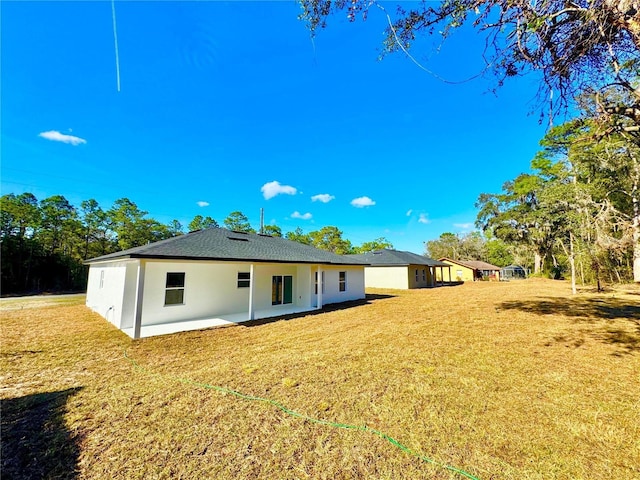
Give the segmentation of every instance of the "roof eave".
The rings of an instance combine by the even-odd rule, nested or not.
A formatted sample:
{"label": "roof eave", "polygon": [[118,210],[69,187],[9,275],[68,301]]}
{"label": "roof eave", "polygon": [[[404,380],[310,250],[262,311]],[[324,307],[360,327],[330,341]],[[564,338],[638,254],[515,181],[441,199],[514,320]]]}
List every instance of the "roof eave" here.
{"label": "roof eave", "polygon": [[85,265],[128,259],[174,260],[197,261],[211,261],[240,262],[245,263],[249,262],[262,263],[304,264],[316,264],[342,266],[368,266],[371,264],[365,263],[356,263],[304,260],[306,261],[290,260],[266,259],[234,258],[236,257],[212,257],[192,256],[139,254],[134,253],[106,258],[98,257],[94,259],[83,261]]}

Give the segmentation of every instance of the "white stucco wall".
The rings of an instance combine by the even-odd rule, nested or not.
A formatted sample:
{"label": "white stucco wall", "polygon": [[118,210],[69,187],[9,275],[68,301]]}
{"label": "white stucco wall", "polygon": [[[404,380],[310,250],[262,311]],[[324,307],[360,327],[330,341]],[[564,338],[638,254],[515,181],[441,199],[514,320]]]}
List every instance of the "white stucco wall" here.
{"label": "white stucco wall", "polygon": [[141,262],[144,268],[145,260],[140,260],[138,261],[127,262],[125,278],[125,289],[123,297],[122,314],[120,328],[132,328],[134,323],[134,319],[136,303],[136,295],[137,291],[136,288],[138,280],[138,267]]}
{"label": "white stucco wall", "polygon": [[[249,288],[237,288],[237,272],[249,272],[251,263],[208,262],[196,261],[186,262],[150,260],[146,262],[142,319],[142,325],[153,325],[178,321],[245,313],[249,313]],[[265,310],[271,312],[274,316],[293,307],[312,309],[311,280],[311,265],[267,264],[255,263],[254,268],[254,310],[259,311],[264,316]],[[185,272],[184,305],[164,305],[166,276],[168,272]],[[272,276],[293,276],[292,304],[272,305]]]}
{"label": "white stucco wall", "polygon": [[[244,311],[248,311],[249,299],[249,288],[237,288],[237,272],[248,272],[250,267],[245,264],[186,261],[168,261],[150,260],[146,262],[142,312],[142,325],[152,325],[178,321],[209,317]],[[185,272],[184,304],[179,305],[165,305],[166,277],[169,272]]]}
{"label": "white stucco wall", "polygon": [[406,266],[379,266],[377,267],[365,267],[365,283],[366,287],[381,288],[406,289],[409,288],[407,268]]}
{"label": "white stucco wall", "polygon": [[[364,267],[346,267],[322,266],[323,273],[325,271],[325,288],[322,298],[323,304],[336,303],[347,301],[356,300],[365,298]],[[347,276],[346,291],[343,292],[339,291],[339,272],[345,271]]]}
{"label": "white stucco wall", "polygon": [[273,309],[276,316],[277,310],[287,308],[287,305],[280,306],[276,305],[272,305],[272,277],[289,275],[293,277],[293,288],[292,297],[293,303],[288,305],[299,307],[310,307],[310,267],[306,265],[276,264],[255,264],[256,287],[254,304],[256,310]]}
{"label": "white stucco wall", "polygon": [[[122,328],[123,314],[123,306],[126,292],[128,293],[129,289],[127,283],[127,272],[136,271],[137,267],[137,261],[126,261],[108,262],[90,265],[88,279],[86,300],[86,304],[89,308],[102,316],[118,328]],[[102,285],[100,285],[101,281],[102,276]]]}
{"label": "white stucco wall", "polygon": [[[237,287],[238,272],[250,272],[251,263],[242,263],[191,261],[129,260],[108,262],[90,265],[86,304],[120,329],[132,329],[134,324],[136,293],[139,265],[144,271],[141,324],[145,326],[161,325],[176,322],[215,318],[233,315],[239,316],[234,321],[249,320],[249,302],[250,288]],[[314,276],[318,265],[272,264],[254,263],[254,310],[259,318],[315,308],[318,301],[314,291]],[[322,304],[335,303],[364,298],[364,267],[333,267],[321,266],[326,278]],[[168,272],[185,273],[184,303],[179,305],[165,305],[166,281]],[[292,304],[272,305],[272,277],[287,275],[293,276]],[[343,270],[347,276],[346,291],[339,292],[339,274]],[[100,273],[104,271],[104,281],[100,288]]]}

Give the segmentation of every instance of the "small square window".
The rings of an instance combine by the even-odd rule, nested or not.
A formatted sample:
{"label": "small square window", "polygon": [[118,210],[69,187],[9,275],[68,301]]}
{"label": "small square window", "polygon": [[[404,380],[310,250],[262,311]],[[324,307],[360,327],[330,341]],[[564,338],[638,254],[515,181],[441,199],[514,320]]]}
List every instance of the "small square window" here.
{"label": "small square window", "polygon": [[184,296],[185,276],[185,272],[168,272],[166,278],[165,305],[180,305],[184,304]]}
{"label": "small square window", "polygon": [[240,288],[246,288],[250,287],[250,272],[238,272],[237,279],[237,287]]}

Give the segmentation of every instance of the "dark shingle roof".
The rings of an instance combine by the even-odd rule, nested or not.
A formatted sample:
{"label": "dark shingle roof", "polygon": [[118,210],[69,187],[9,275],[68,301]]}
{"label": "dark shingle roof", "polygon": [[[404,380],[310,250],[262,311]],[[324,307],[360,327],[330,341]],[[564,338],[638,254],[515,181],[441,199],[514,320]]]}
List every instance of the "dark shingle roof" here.
{"label": "dark shingle roof", "polygon": [[442,258],[439,260],[444,260],[464,266],[474,269],[479,270],[500,270],[501,268],[483,261],[469,260],[452,260],[448,258]]}
{"label": "dark shingle roof", "polygon": [[86,263],[128,258],[182,259],[197,260],[251,261],[260,262],[330,264],[341,265],[362,265],[367,263],[351,257],[336,254],[282,238],[265,235],[241,233],[219,228],[209,228],[146,245],[90,259]]}
{"label": "dark shingle roof", "polygon": [[431,258],[405,251],[400,251],[388,249],[349,256],[370,264],[373,266],[393,266],[416,265],[436,266],[449,267],[449,265]]}

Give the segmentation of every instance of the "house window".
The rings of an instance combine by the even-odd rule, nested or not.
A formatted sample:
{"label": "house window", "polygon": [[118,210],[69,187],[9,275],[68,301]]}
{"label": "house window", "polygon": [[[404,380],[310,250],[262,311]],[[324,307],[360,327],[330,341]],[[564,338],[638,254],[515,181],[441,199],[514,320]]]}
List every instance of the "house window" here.
{"label": "house window", "polygon": [[[318,273],[316,270],[315,275],[315,293],[317,296],[318,292]],[[324,281],[325,279],[325,272],[322,272],[321,278],[322,282],[322,292],[324,295],[325,289]]]}
{"label": "house window", "polygon": [[339,291],[342,292],[346,291],[346,272],[339,272]]}
{"label": "house window", "polygon": [[102,289],[104,285],[104,278],[105,274],[104,270],[101,270],[100,273],[99,288]]}
{"label": "house window", "polygon": [[293,285],[292,276],[272,276],[272,305],[291,304],[293,295]]}
{"label": "house window", "polygon": [[237,287],[240,288],[245,288],[250,287],[250,272],[238,272],[237,279]]}
{"label": "house window", "polygon": [[426,280],[426,270],[424,269],[422,269],[422,281],[425,282]]}
{"label": "house window", "polygon": [[168,272],[166,276],[165,307],[167,305],[179,305],[184,304],[184,296],[185,276],[185,272]]}
{"label": "house window", "polygon": [[418,269],[415,269],[415,278],[416,282],[419,282],[419,273]]}

